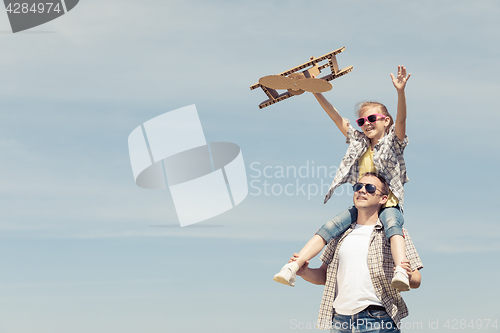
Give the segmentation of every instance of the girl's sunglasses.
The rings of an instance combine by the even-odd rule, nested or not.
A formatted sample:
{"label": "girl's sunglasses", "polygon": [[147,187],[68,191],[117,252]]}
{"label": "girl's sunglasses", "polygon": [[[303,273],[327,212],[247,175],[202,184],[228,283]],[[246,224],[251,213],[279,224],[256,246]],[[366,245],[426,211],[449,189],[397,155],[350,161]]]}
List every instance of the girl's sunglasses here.
{"label": "girl's sunglasses", "polygon": [[356,183],[357,184],[353,185],[353,191],[356,192],[360,191],[364,186],[366,190],[369,194],[372,194],[376,192],[377,190],[381,192],[382,194],[387,195],[380,190],[376,188],[376,186],[372,184]]}
{"label": "girl's sunglasses", "polygon": [[366,117],[360,118],[359,117],[356,121],[358,125],[358,126],[362,127],[365,123],[365,121],[372,123],[376,122],[378,120],[377,116],[378,117],[386,118],[387,116],[379,114],[372,114]]}

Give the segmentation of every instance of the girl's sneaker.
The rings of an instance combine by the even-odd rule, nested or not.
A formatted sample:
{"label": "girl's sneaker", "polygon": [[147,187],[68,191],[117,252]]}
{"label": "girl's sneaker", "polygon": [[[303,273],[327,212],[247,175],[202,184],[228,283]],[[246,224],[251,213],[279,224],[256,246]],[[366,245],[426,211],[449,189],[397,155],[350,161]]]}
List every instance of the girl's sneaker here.
{"label": "girl's sneaker", "polygon": [[275,281],[285,285],[294,286],[296,274],[292,266],[292,263],[287,263],[280,271],[280,272],[275,275],[273,279]]}
{"label": "girl's sneaker", "polygon": [[395,270],[393,278],[390,285],[398,291],[409,291],[410,289],[408,275],[405,269],[404,270],[401,266],[397,266]]}

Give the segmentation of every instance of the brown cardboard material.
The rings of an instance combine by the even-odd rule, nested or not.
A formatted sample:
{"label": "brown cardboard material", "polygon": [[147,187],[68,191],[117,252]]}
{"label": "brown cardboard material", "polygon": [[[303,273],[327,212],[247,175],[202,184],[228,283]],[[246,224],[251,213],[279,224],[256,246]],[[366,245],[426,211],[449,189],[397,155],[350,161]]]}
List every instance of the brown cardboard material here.
{"label": "brown cardboard material", "polygon": [[[260,109],[296,95],[300,95],[305,91],[316,93],[325,92],[332,89],[332,84],[327,82],[347,74],[353,70],[353,65],[340,70],[337,62],[336,55],[344,51],[346,47],[343,47],[317,58],[311,57],[309,61],[279,74],[266,76],[261,78],[258,83],[249,87],[252,90],[260,87],[266,94],[268,99],[259,104]],[[331,73],[319,78],[320,71],[327,67],[330,67]],[[287,89],[287,91],[281,94],[276,90]],[[318,64],[323,61],[327,62],[322,65]]]}

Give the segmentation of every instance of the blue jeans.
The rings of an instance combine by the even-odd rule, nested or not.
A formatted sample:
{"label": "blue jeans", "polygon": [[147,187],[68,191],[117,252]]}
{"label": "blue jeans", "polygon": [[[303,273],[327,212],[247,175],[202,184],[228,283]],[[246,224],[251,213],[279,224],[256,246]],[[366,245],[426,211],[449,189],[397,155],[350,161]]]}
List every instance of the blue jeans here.
{"label": "blue jeans", "polygon": [[[333,219],[324,224],[316,234],[322,237],[327,243],[334,238],[346,231],[351,223],[357,222],[357,209],[353,206],[342,212]],[[404,237],[402,229],[404,218],[399,206],[393,207],[387,207],[382,209],[379,213],[379,217],[384,227],[385,234],[387,239],[395,235],[400,235]]]}
{"label": "blue jeans", "polygon": [[353,315],[342,315],[335,313],[332,322],[332,326],[331,333],[354,333],[352,332],[361,333],[399,333],[400,331],[386,312],[382,310],[365,310]]}

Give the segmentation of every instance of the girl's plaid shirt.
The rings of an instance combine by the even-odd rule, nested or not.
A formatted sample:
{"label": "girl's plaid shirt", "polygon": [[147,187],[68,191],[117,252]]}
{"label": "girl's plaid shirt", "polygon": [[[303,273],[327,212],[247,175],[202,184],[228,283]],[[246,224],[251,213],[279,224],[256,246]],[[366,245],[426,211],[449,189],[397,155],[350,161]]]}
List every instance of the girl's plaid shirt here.
{"label": "girl's plaid shirt", "polygon": [[[390,189],[398,199],[401,206],[404,204],[404,190],[403,185],[409,180],[406,174],[406,168],[403,156],[404,150],[408,143],[407,135],[401,142],[395,133],[395,125],[392,125],[389,131],[374,147],[373,162],[378,172],[387,182]],[[370,139],[362,132],[356,130],[349,124],[346,142],[349,146],[331,185],[329,191],[325,197],[324,204],[331,198],[335,189],[341,185],[347,183],[356,184],[359,179],[359,173],[358,160],[366,150],[370,143]]]}

